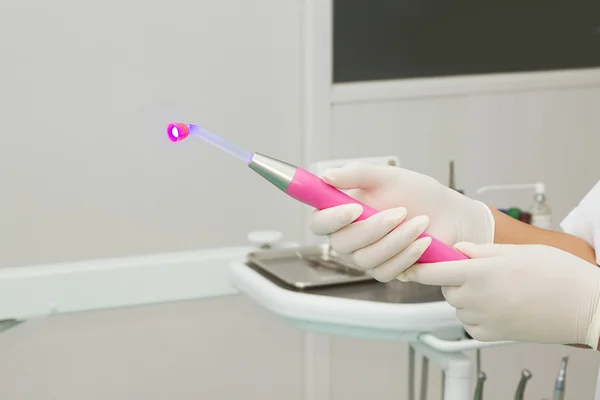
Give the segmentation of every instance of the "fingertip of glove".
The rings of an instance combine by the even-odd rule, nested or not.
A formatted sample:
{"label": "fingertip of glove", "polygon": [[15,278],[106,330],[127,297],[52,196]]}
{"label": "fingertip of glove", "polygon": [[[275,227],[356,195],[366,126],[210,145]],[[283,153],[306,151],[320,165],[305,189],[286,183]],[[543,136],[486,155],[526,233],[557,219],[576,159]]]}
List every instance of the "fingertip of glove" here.
{"label": "fingertip of glove", "polygon": [[326,173],[323,174],[321,178],[325,183],[333,185],[335,182],[335,177],[331,174],[326,172]]}
{"label": "fingertip of glove", "polygon": [[384,212],[384,222],[392,227],[392,228],[398,225],[406,219],[407,213],[407,209],[403,207],[399,207],[397,208],[388,210]]}
{"label": "fingertip of glove", "polygon": [[465,250],[465,251],[470,249],[471,247],[472,249],[473,244],[469,242],[458,242],[452,247],[455,249],[461,251]]}
{"label": "fingertip of glove", "polygon": [[338,172],[340,168],[332,168],[327,170],[322,174],[322,175],[321,179],[327,183],[332,185],[335,184],[335,183],[338,178]]}
{"label": "fingertip of glove", "polygon": [[406,282],[411,282],[414,278],[415,277],[413,268],[415,266],[413,265],[401,273],[396,279],[401,282],[408,283]]}
{"label": "fingertip of glove", "polygon": [[[414,218],[410,221],[413,225],[415,234],[420,235],[426,230],[430,223],[430,218],[426,215],[421,215]],[[426,239],[428,237],[426,237],[422,239]],[[427,246],[430,244],[429,242]]]}
{"label": "fingertip of glove", "polygon": [[453,247],[457,250],[467,253],[473,252],[480,248],[485,247],[485,245],[479,245],[475,243],[471,242],[458,242],[460,243],[456,243]]}
{"label": "fingertip of glove", "polygon": [[355,220],[363,213],[363,209],[362,205],[358,204],[348,204],[344,205],[337,219],[342,224],[349,224]]}
{"label": "fingertip of glove", "polygon": [[433,238],[429,236],[425,236],[416,240],[414,243],[415,249],[416,252],[421,253],[425,252],[429,247],[431,244],[433,240]]}

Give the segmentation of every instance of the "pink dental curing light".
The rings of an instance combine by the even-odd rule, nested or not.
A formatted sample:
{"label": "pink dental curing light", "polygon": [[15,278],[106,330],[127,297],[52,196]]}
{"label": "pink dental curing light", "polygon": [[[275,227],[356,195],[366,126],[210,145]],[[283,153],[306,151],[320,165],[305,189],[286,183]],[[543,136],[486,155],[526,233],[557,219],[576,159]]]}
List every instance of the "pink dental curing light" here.
{"label": "pink dental curing light", "polygon": [[[178,142],[190,136],[196,136],[243,161],[253,170],[289,196],[301,202],[320,210],[344,204],[354,203],[359,204],[363,207],[363,212],[354,222],[366,219],[378,213],[375,209],[363,204],[325,182],[315,175],[299,167],[259,153],[250,153],[243,150],[201,127],[195,125],[179,123],[170,123],[167,128],[167,133],[170,140],[174,142]],[[424,263],[463,260],[469,257],[431,236],[432,241],[430,245],[418,261]],[[422,233],[419,238],[430,237],[427,233]]]}

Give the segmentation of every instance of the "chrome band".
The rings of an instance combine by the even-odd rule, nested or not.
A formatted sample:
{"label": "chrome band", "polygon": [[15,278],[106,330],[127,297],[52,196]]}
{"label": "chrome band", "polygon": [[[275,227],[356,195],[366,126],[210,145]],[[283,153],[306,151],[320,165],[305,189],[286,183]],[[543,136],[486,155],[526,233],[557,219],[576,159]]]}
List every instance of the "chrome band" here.
{"label": "chrome band", "polygon": [[296,171],[296,166],[287,163],[258,153],[255,153],[249,165],[250,168],[284,192],[287,190],[293,179]]}

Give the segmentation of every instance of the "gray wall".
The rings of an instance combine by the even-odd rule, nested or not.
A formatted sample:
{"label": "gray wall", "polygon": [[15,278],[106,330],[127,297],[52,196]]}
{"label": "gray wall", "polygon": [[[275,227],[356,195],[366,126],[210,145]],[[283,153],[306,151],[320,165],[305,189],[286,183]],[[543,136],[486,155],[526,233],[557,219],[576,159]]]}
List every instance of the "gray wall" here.
{"label": "gray wall", "polygon": [[296,162],[300,162],[299,2],[262,1],[255,4],[237,0],[192,2],[181,0],[171,2],[145,1],[85,3],[61,0],[52,3],[11,1],[0,4],[0,102],[3,112],[3,143],[0,149],[0,168],[2,224],[0,266],[113,256],[244,243],[247,231],[263,226],[279,228],[289,236],[297,232],[301,207],[289,199],[272,208],[272,188],[248,171],[241,163],[194,139],[177,147],[166,139],[166,125],[171,119],[200,124],[250,150],[263,152]]}
{"label": "gray wall", "polygon": [[[247,231],[260,228],[282,229],[288,239],[299,239],[303,231],[303,207],[283,197],[232,159],[194,141],[176,147],[165,140],[163,128],[168,120],[185,120],[202,124],[245,147],[296,162],[302,161],[301,1],[147,1],[83,3],[69,0],[20,2],[13,0],[0,3],[0,105],[3,112],[3,144],[0,148],[0,266],[10,266],[244,244]],[[32,322],[0,335],[0,397],[7,400],[134,399],[304,399],[303,335],[245,298],[244,296],[74,315]],[[335,106],[333,117],[333,156],[342,157],[399,154],[402,165],[447,180],[447,160],[457,159],[458,184],[469,192],[483,184],[544,180],[558,221],[596,181],[599,162],[593,149],[600,145],[600,88],[588,88]],[[333,338],[331,380],[333,400],[403,399],[406,380],[406,345]],[[530,368],[534,375],[529,394],[534,398],[548,396],[560,355],[572,353],[568,399],[591,398],[598,360],[595,353],[554,346],[529,346],[484,350],[484,366],[490,378],[486,398],[497,400],[511,396],[522,367]],[[516,194],[489,200],[527,206],[530,195]],[[439,383],[432,381],[431,396],[439,392]]]}

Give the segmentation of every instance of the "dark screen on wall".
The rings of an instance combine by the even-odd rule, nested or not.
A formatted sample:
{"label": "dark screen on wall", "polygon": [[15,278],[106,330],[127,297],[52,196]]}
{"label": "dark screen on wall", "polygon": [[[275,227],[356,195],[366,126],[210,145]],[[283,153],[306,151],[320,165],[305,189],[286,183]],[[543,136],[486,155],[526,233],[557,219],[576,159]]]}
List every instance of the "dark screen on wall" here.
{"label": "dark screen on wall", "polygon": [[334,82],[345,82],[424,77],[584,68],[600,66],[600,0],[495,0],[491,1],[479,0],[334,0]]}

